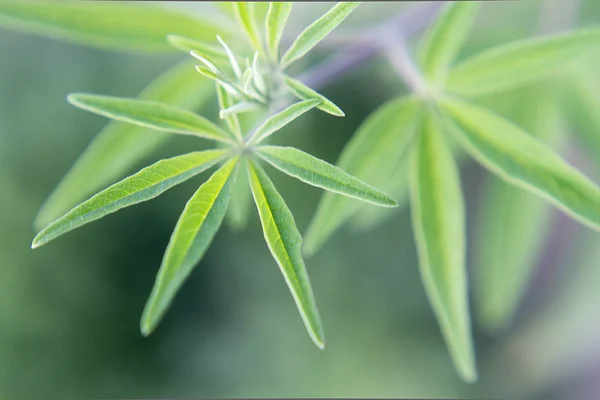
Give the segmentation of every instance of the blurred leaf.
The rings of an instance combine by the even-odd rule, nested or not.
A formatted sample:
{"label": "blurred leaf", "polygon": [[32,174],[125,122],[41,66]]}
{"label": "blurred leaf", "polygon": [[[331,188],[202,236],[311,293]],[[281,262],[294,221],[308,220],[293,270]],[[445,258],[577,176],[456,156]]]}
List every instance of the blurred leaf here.
{"label": "blurred leaf", "polygon": [[332,115],[341,117],[345,116],[344,112],[336,105],[331,101],[324,96],[305,85],[301,82],[297,80],[287,76],[284,77],[285,81],[287,85],[290,89],[298,98],[303,99],[317,99],[321,101],[317,108]]}
{"label": "blurred leaf", "polygon": [[200,173],[214,165],[226,155],[227,150],[208,150],[210,151],[196,152],[162,160],[117,183],[102,191],[76,207],[41,231],[33,240],[32,248],[36,248],[74,229],[121,209],[156,197],[170,188]]}
{"label": "blurred leaf", "polygon": [[[74,164],[42,207],[36,217],[35,226],[40,229],[59,217],[95,191],[121,177],[136,163],[151,153],[166,141],[171,135],[130,124],[114,121],[101,131]],[[140,95],[139,99],[159,101],[190,110],[200,107],[206,100],[211,91],[209,83],[198,76],[190,63],[184,62],[176,66],[154,80]]]}
{"label": "blurred leaf", "polygon": [[242,72],[237,60],[236,57],[233,52],[224,40],[218,35],[217,34],[217,39],[224,49],[226,53],[231,67],[236,77],[240,80],[241,80],[242,76]]}
{"label": "blurred leaf", "polygon": [[333,8],[305,29],[295,40],[283,56],[281,60],[282,69],[288,67],[291,63],[305,55],[309,51],[328,35],[332,31],[357,8],[360,2],[341,2],[336,4]]}
{"label": "blurred leaf", "polygon": [[[420,121],[421,106],[418,100],[414,99],[397,98],[386,103],[373,112],[361,125],[341,153],[337,166],[353,176],[371,184],[376,181],[381,183],[382,177],[388,177],[392,169],[404,155],[414,135],[416,128]],[[314,254],[329,237],[349,218],[355,214],[361,208],[361,204],[346,198],[329,193],[325,193],[322,198],[307,231],[304,249],[305,254]]]}
{"label": "blurred leaf", "polygon": [[248,224],[252,202],[252,196],[250,186],[248,180],[246,179],[247,173],[247,166],[245,162],[240,162],[239,169],[240,169],[239,174],[244,179],[237,179],[235,184],[232,190],[230,202],[225,218],[227,224],[232,231],[242,231]]}
{"label": "blurred leaf", "polygon": [[187,53],[194,51],[201,54],[204,54],[212,58],[218,59],[222,61],[228,60],[228,56],[222,48],[211,43],[193,39],[178,35],[168,35],[167,38],[168,43],[174,47]]}
{"label": "blurred leaf", "polygon": [[457,66],[450,72],[445,86],[451,92],[465,96],[476,96],[516,88],[544,77],[558,68],[584,54],[591,51],[596,47],[600,47],[600,29],[587,29],[545,37],[529,39],[511,43],[490,49],[471,57]]}
{"label": "blurred leaf", "polygon": [[252,162],[249,166],[249,178],[253,196],[259,212],[266,242],[272,254],[279,266],[289,288],[310,336],[316,345],[321,349],[325,347],[324,333],[321,321],[308,275],[300,252],[302,237],[298,231],[292,214],[282,198],[269,178],[259,165]]}
{"label": "blurred leaf", "polygon": [[[216,82],[216,88],[218,100],[219,108],[220,110],[226,109],[232,107],[234,103],[229,95],[222,85]],[[242,136],[240,124],[239,120],[236,114],[229,115],[225,115],[224,119],[229,130],[233,133],[234,137],[240,141],[242,140]]]}
{"label": "blurred leaf", "polygon": [[220,27],[209,20],[201,20],[168,8],[147,4],[133,4],[113,2],[42,1],[2,0],[0,4],[0,25],[19,30],[52,37],[58,39],[105,48],[122,50],[159,51],[173,50],[166,40],[167,35],[176,34],[204,40],[212,40],[218,32],[224,33]]}
{"label": "blurred leaf", "polygon": [[260,146],[257,155],[279,170],[308,184],[339,194],[370,203],[385,207],[396,207],[397,203],[393,198],[328,163],[292,147],[266,146]]}
{"label": "blurred leaf", "polygon": [[393,208],[384,208],[375,206],[367,205],[361,208],[360,212],[353,215],[349,221],[350,227],[356,231],[361,232],[365,232],[375,228],[382,224],[403,209],[407,202],[409,191],[409,177],[410,157],[405,156],[398,164],[397,166],[393,167],[391,173],[384,176],[379,180],[382,182],[372,183],[377,187],[395,199],[400,206]]}
{"label": "blurred leaf", "polygon": [[293,6],[293,2],[269,2],[269,7],[265,22],[267,46],[269,53],[274,60],[278,60],[279,54],[279,44],[290,13]]}
{"label": "blurred leaf", "polygon": [[255,7],[257,6],[252,2],[233,2],[232,5],[238,22],[243,29],[250,42],[256,51],[263,52],[263,47],[256,21],[254,6]]}
{"label": "blurred leaf", "polygon": [[141,331],[147,337],[157,326],[182,285],[204,255],[223,221],[227,208],[232,188],[236,182],[238,158],[233,158],[218,170],[201,186],[187,203],[178,221],[166,251],[151,294],[143,313],[141,320]]}
{"label": "blurred leaf", "polygon": [[152,101],[147,101],[98,95],[78,93],[69,95],[68,99],[71,104],[87,111],[113,119],[138,125],[149,128],[170,132],[193,135],[200,137],[228,143],[230,142],[229,135],[208,120],[194,113],[158,102]]}
{"label": "blurred leaf", "polygon": [[458,168],[439,128],[431,116],[425,119],[423,131],[412,154],[411,177],[411,202],[413,225],[418,252],[422,280],[439,323],[453,361],[460,376],[467,382],[474,382],[477,378],[470,324],[465,256],[465,226],[464,205]]}
{"label": "blurred leaf", "polygon": [[[527,287],[550,225],[552,208],[549,204],[536,196],[507,184],[491,175],[484,186],[478,217],[474,218],[477,224],[474,251],[474,292],[477,298],[474,303],[478,321],[488,331],[498,331],[507,327],[510,323]],[[520,101],[514,107],[518,113],[515,122],[539,139],[549,144],[557,143],[557,133],[560,129],[559,111],[557,105],[556,92],[541,85],[520,94]]]}
{"label": "blurred leaf", "polygon": [[240,114],[248,112],[253,111],[260,107],[257,103],[251,102],[240,102],[228,108],[220,110],[219,115],[221,119],[223,119],[229,116],[234,115]]}
{"label": "blurred leaf", "polygon": [[585,225],[596,230],[600,229],[600,188],[579,172],[564,161],[550,149],[510,122],[482,108],[457,100],[445,98],[441,100],[441,105],[454,119],[458,125],[458,129],[452,129],[465,148],[476,160],[508,182],[539,195]]}
{"label": "blurred leaf", "polygon": [[426,77],[433,81],[446,74],[448,69],[453,63],[456,57],[460,51],[470,32],[480,6],[479,2],[454,1],[446,5],[437,19],[435,23],[429,30],[421,42],[419,50],[419,56],[420,62]]}
{"label": "blurred leaf", "polygon": [[316,106],[320,103],[320,100],[312,99],[298,102],[290,106],[273,116],[269,118],[260,126],[257,129],[254,133],[253,139],[250,143],[259,143],[272,134],[281,129],[303,114]]}

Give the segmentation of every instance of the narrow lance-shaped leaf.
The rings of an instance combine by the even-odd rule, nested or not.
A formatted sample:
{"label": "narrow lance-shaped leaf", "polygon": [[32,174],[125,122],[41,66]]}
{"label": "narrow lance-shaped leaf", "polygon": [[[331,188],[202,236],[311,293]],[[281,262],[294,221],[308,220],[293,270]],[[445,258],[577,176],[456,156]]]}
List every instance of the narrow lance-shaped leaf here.
{"label": "narrow lance-shaped leaf", "polygon": [[420,58],[420,62],[426,76],[435,81],[440,75],[444,75],[447,69],[453,62],[466,40],[471,29],[480,5],[478,2],[460,1],[454,1],[445,6],[435,23],[430,29],[420,45],[419,54]]}
{"label": "narrow lance-shaped leaf", "polygon": [[279,45],[284,29],[293,6],[293,2],[270,2],[268,11],[265,22],[267,48],[272,59],[277,60],[279,55]]}
{"label": "narrow lance-shaped leaf", "polygon": [[283,56],[281,62],[283,68],[287,67],[296,60],[302,57],[328,35],[332,31],[357,8],[360,2],[340,2],[325,14],[305,29],[295,40]]}
{"label": "narrow lance-shaped leaf", "polygon": [[73,209],[66,214],[43,229],[33,240],[32,248],[36,248],[70,231],[120,209],[129,206],[152,199],[172,187],[198,174],[214,165],[226,155],[227,150],[210,150],[201,152],[195,152],[160,161],[117,183],[102,191]]}
{"label": "narrow lance-shaped leaf", "polygon": [[227,133],[206,119],[194,113],[171,106],[157,102],[87,94],[71,94],[67,97],[71,104],[88,111],[113,119],[131,123],[153,129],[170,132],[193,135],[226,143],[231,143]]}
{"label": "narrow lance-shaped leaf", "polygon": [[244,179],[238,179],[233,187],[230,202],[225,219],[229,227],[233,231],[241,231],[247,226],[249,219],[253,200],[249,183],[247,178],[247,163],[240,161],[239,166],[240,169],[239,174]]}
{"label": "narrow lance-shaped leaf", "polygon": [[251,2],[234,2],[232,4],[236,18],[255,50],[262,52],[263,50],[263,46],[261,40],[254,13],[254,9],[255,5]]}
{"label": "narrow lance-shaped leaf", "polygon": [[[231,108],[234,104],[234,103],[230,96],[221,84],[216,83],[216,87],[219,107],[221,110]],[[224,116],[224,119],[229,129],[232,133],[234,137],[240,141],[242,140],[242,136],[240,124],[239,120],[236,114],[232,114]]]}
{"label": "narrow lance-shaped leaf", "polygon": [[196,265],[203,257],[222,223],[226,212],[232,188],[236,182],[238,158],[232,158],[218,170],[199,188],[188,202],[178,221],[166,251],[152,291],[145,308],[141,320],[141,330],[144,335],[149,335],[156,327],[164,315],[177,293]]}
{"label": "narrow lance-shaped leaf", "polygon": [[258,164],[252,162],[248,167],[250,183],[254,199],[258,209],[266,241],[271,253],[277,262],[294,299],[306,328],[313,341],[319,348],[323,349],[325,344],[324,333],[321,320],[304,262],[301,255],[301,247],[302,237],[298,231],[292,214],[273,184],[266,174]]}
{"label": "narrow lance-shaped leaf", "polygon": [[162,51],[173,50],[166,40],[167,34],[177,34],[203,40],[212,40],[218,32],[226,33],[215,23],[207,19],[201,20],[169,8],[146,4],[140,4],[64,1],[41,1],[1,0],[0,5],[0,26],[11,28],[78,43],[119,50]]}
{"label": "narrow lance-shaped leaf", "polygon": [[332,115],[342,117],[346,114],[336,105],[331,101],[324,96],[305,85],[301,82],[297,80],[287,76],[284,77],[285,81],[287,85],[290,89],[298,98],[303,99],[317,99],[321,101],[317,108]]}
{"label": "narrow lance-shaped leaf", "polygon": [[315,107],[320,103],[320,100],[312,99],[298,102],[290,106],[268,119],[260,126],[256,129],[250,142],[254,144],[259,143],[269,136],[281,129],[306,112]]}
{"label": "narrow lance-shaped leaf", "polygon": [[433,118],[429,117],[425,121],[424,128],[412,154],[411,179],[411,203],[413,226],[417,246],[422,280],[458,373],[465,381],[472,382],[477,379],[470,325],[465,257],[465,226],[464,205],[460,183],[459,172],[451,153]]}
{"label": "narrow lance-shaped leaf", "polygon": [[[98,134],[69,171],[39,211],[35,221],[36,228],[40,229],[59,217],[95,191],[123,176],[127,170],[156,149],[173,135],[113,120]],[[189,110],[199,108],[212,92],[210,83],[198,77],[191,64],[186,61],[176,66],[157,78],[140,94],[139,99],[159,101]]]}
{"label": "narrow lance-shaped leaf", "polygon": [[544,77],[558,68],[586,53],[596,51],[600,48],[600,28],[592,28],[540,38],[529,39],[512,43],[487,50],[468,59],[454,68],[447,77],[446,88],[451,92],[465,96],[479,96],[503,90],[513,89]]}
{"label": "narrow lance-shaped leaf", "polygon": [[385,207],[396,207],[397,203],[393,198],[350,175],[341,169],[297,149],[290,147],[268,146],[260,146],[256,154],[279,170],[308,184],[339,194],[370,203]]}
{"label": "narrow lance-shaped leaf", "polygon": [[[478,207],[479,211],[474,217],[476,232],[474,236],[473,265],[474,306],[479,324],[488,331],[496,332],[509,326],[528,286],[529,281],[547,237],[552,219],[552,209],[551,205],[534,195],[506,183],[490,174],[483,188],[483,196]],[[525,129],[535,137],[555,148],[559,146],[559,133],[562,132],[557,100],[558,90],[545,84],[541,84],[518,92],[519,100],[510,111],[509,118]]]}
{"label": "narrow lance-shaped leaf", "polygon": [[[371,114],[360,127],[342,151],[337,166],[352,175],[372,185],[380,186],[382,182],[388,179],[391,170],[397,166],[399,161],[404,155],[414,135],[415,129],[419,124],[421,116],[421,106],[418,100],[410,98],[399,98],[388,102]],[[340,226],[361,209],[361,203],[330,193],[325,193],[322,198],[307,231],[304,248],[306,255],[314,254],[320,247]]]}
{"label": "narrow lance-shaped leaf", "polygon": [[440,101],[444,109],[451,115],[458,126],[453,126],[451,130],[461,142],[468,152],[483,165],[510,183],[539,195],[585,225],[596,230],[600,230],[600,188],[594,183],[564,161],[549,148],[516,126],[491,112],[471,104],[446,98]]}
{"label": "narrow lance-shaped leaf", "polygon": [[178,35],[168,35],[167,38],[168,43],[174,47],[188,54],[193,51],[198,53],[207,55],[211,58],[221,61],[226,61],[229,59],[227,54],[224,49],[211,43],[193,39]]}

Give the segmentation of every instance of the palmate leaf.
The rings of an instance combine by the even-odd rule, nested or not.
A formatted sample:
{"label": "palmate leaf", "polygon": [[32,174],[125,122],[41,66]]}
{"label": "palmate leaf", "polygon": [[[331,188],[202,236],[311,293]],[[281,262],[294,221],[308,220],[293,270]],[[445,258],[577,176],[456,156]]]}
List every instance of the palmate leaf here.
{"label": "palmate leaf", "polygon": [[284,29],[293,6],[293,2],[270,2],[268,11],[265,22],[267,49],[272,59],[277,60],[279,56],[279,45]]}
{"label": "palmate leaf", "polygon": [[[35,221],[36,228],[40,229],[59,217],[95,191],[123,176],[127,170],[151,153],[172,136],[165,133],[122,122],[113,121],[102,130],[78,159],[39,211]],[[140,99],[165,102],[189,110],[196,109],[204,103],[211,91],[211,83],[199,78],[190,63],[186,61],[176,66],[154,80],[140,95]]]}
{"label": "palmate leaf", "polygon": [[435,24],[428,31],[420,45],[419,53],[420,63],[423,69],[424,75],[434,82],[440,76],[445,74],[464,44],[471,29],[480,5],[478,2],[458,1],[453,1],[446,5],[437,19]]}
{"label": "palmate leaf", "polygon": [[210,139],[226,143],[232,143],[227,133],[208,120],[194,113],[171,106],[157,102],[88,94],[71,94],[67,97],[71,104],[88,111],[113,119],[163,131],[197,136],[203,138]]}
{"label": "palmate leaf", "polygon": [[451,115],[457,126],[449,128],[472,156],[479,162],[508,182],[539,195],[591,229],[600,230],[600,188],[579,172],[564,161],[550,149],[513,124],[482,108],[455,99],[443,98],[440,103],[444,110]]}
{"label": "palmate leaf", "polygon": [[295,40],[283,56],[281,60],[281,64],[282,68],[286,68],[292,63],[303,56],[321,41],[357,8],[360,2],[341,2],[336,4],[333,8],[306,28]]}
{"label": "palmate leaf", "polygon": [[292,214],[273,184],[266,174],[258,164],[251,162],[248,169],[250,183],[254,199],[257,206],[266,241],[271,253],[277,262],[293,297],[305,325],[311,338],[318,347],[323,349],[325,345],[324,333],[321,320],[304,262],[301,255],[301,249],[302,237],[298,231]]}
{"label": "palmate leaf", "polygon": [[600,28],[593,28],[539,38],[529,39],[511,43],[487,50],[468,59],[461,63],[452,70],[448,76],[446,86],[448,91],[464,96],[479,96],[505,90],[513,89],[543,78],[560,67],[574,60],[580,56],[600,48]]}
{"label": "palmate leaf", "polygon": [[251,144],[255,144],[259,143],[271,135],[284,127],[303,114],[320,104],[320,100],[314,99],[297,102],[273,116],[269,118],[260,126],[256,129],[250,142]]}
{"label": "palmate leaf", "polygon": [[[404,155],[413,137],[420,120],[421,108],[419,100],[399,98],[386,103],[370,115],[362,124],[343,150],[337,165],[341,169],[363,181],[369,183],[380,181],[382,176],[388,176],[391,170]],[[304,252],[308,255],[314,254],[320,247],[340,226],[357,212],[361,207],[361,203],[330,193],[324,193],[305,236]]]}
{"label": "palmate leaf", "polygon": [[238,22],[243,29],[251,44],[257,52],[264,52],[262,43],[256,21],[254,8],[256,5],[252,2],[233,2],[232,4],[235,16]]}
{"label": "palmate leaf", "polygon": [[343,171],[339,168],[299,150],[291,147],[269,146],[262,146],[257,149],[257,155],[279,170],[308,184],[339,194],[384,207],[396,207],[397,203],[393,198]]}
{"label": "palmate leaf", "polygon": [[301,82],[291,77],[285,76],[285,83],[294,94],[301,99],[317,99],[321,101],[317,108],[332,115],[336,116],[341,117],[345,116],[344,112],[336,105],[331,101],[324,96],[305,85]]}
{"label": "palmate leaf", "polygon": [[227,154],[227,150],[207,150],[209,151],[195,152],[160,161],[117,183],[102,191],[73,209],[66,214],[43,229],[33,240],[32,248],[36,248],[70,231],[120,209],[129,206],[152,199],[172,187],[200,173],[214,165]]}
{"label": "palmate leaf", "polygon": [[[474,239],[473,287],[476,299],[474,305],[478,323],[488,331],[495,332],[504,329],[512,322],[513,316],[522,299],[526,289],[549,230],[552,209],[551,205],[534,195],[508,184],[494,176],[490,176],[484,186],[478,214],[474,219],[477,230]],[[514,104],[510,117],[530,134],[555,148],[558,147],[562,125],[557,99],[558,92],[554,86],[549,87],[545,83],[520,91],[515,94],[521,100]]]}
{"label": "palmate leaf", "polygon": [[65,1],[43,1],[1,0],[0,5],[0,25],[30,33],[45,35],[55,38],[110,49],[164,52],[172,50],[166,40],[167,34],[177,34],[203,40],[213,40],[217,33],[226,33],[215,23],[207,19],[201,20],[171,9],[148,4],[139,4]]}
{"label": "palmate leaf", "polygon": [[232,158],[218,170],[200,187],[188,202],[178,221],[166,251],[152,291],[143,313],[140,324],[142,333],[147,336],[155,329],[179,290],[196,265],[203,257],[223,221],[227,208],[231,192],[237,177],[238,158]]}
{"label": "palmate leaf", "polygon": [[432,116],[425,119],[424,127],[417,144],[412,153],[411,178],[411,203],[413,226],[418,252],[421,275],[427,294],[434,310],[454,363],[460,376],[470,383],[477,379],[470,325],[465,257],[465,225],[464,204],[460,183],[459,172],[450,150]]}

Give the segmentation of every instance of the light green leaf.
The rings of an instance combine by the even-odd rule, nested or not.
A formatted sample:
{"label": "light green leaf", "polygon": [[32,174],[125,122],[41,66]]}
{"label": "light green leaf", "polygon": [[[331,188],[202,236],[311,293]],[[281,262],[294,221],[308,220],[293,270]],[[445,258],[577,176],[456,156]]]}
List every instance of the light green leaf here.
{"label": "light green leaf", "polygon": [[519,41],[487,50],[468,59],[457,66],[450,72],[446,84],[447,90],[464,96],[477,96],[515,88],[545,77],[560,67],[576,59],[580,56],[600,47],[600,28],[594,28],[550,36]]}
{"label": "light green leaf", "polygon": [[[478,212],[474,219],[476,226],[474,248],[473,279],[475,299],[474,304],[478,323],[488,331],[497,332],[508,327],[522,299],[550,228],[552,208],[549,204],[536,196],[507,184],[493,176],[484,184],[483,193]],[[556,147],[562,127],[557,105],[556,90],[548,90],[548,86],[544,84],[519,93],[520,102],[514,104],[511,114],[513,120],[537,138]]]}
{"label": "light green leaf", "polygon": [[231,142],[228,134],[206,119],[194,113],[153,101],[146,101],[108,96],[93,95],[80,93],[68,95],[68,99],[71,104],[88,111],[113,119],[131,123],[145,127],[163,131],[192,135],[227,143]]}
{"label": "light green leaf", "polygon": [[269,178],[259,165],[252,162],[248,169],[251,188],[263,228],[264,236],[271,253],[277,262],[289,288],[308,332],[314,342],[319,348],[323,349],[325,344],[323,327],[304,262],[301,255],[301,250],[302,237],[298,231],[292,214],[282,198]]}
{"label": "light green leaf", "polygon": [[221,119],[223,119],[229,116],[234,115],[240,114],[248,112],[253,111],[260,107],[257,103],[251,102],[240,102],[228,108],[220,110],[219,115]]}
{"label": "light green leaf", "polygon": [[252,203],[252,196],[250,186],[248,180],[246,179],[247,173],[247,166],[245,162],[240,162],[239,169],[240,167],[239,175],[245,178],[237,180],[233,189],[229,206],[225,218],[227,224],[232,231],[238,232],[244,229],[248,224]]}
{"label": "light green leaf", "polygon": [[600,188],[564,161],[550,149],[508,121],[482,108],[457,100],[445,98],[441,100],[441,105],[453,118],[458,125],[452,127],[452,131],[470,154],[482,164],[508,182],[539,195],[585,225],[596,230],[600,230]]}
{"label": "light green leaf", "polygon": [[284,77],[285,81],[290,90],[300,99],[317,99],[321,101],[317,108],[332,115],[341,117],[345,116],[344,112],[336,105],[331,101],[324,96],[305,85],[301,82],[297,80],[287,76]]}
{"label": "light green leaf", "polygon": [[232,4],[237,21],[243,29],[254,49],[260,52],[264,52],[258,28],[256,22],[254,6],[256,6],[251,2],[234,2]]}
{"label": "light green leaf", "polygon": [[43,229],[33,240],[32,248],[36,248],[74,229],[103,217],[118,210],[156,197],[170,188],[200,173],[214,165],[227,154],[227,150],[208,150],[210,151],[195,152],[160,161],[117,183],[102,191],[73,209],[66,214]]}
{"label": "light green leaf", "polygon": [[200,54],[204,54],[210,58],[217,59],[221,61],[225,61],[228,60],[228,56],[222,48],[211,43],[193,39],[178,35],[168,35],[167,38],[168,43],[174,47],[189,54],[190,52],[194,51]]}
{"label": "light green leaf", "polygon": [[237,60],[236,57],[233,52],[223,39],[218,35],[217,34],[217,39],[224,49],[228,57],[229,62],[232,69],[235,75],[238,79],[242,79],[242,72]]}
{"label": "light green leaf", "polygon": [[465,381],[474,382],[477,378],[470,324],[465,256],[465,226],[464,203],[461,189],[459,172],[450,150],[433,118],[429,117],[425,121],[424,128],[417,145],[412,152],[411,179],[411,203],[413,226],[417,246],[422,280],[458,373]]}
{"label": "light green leaf", "polygon": [[[216,87],[217,95],[218,99],[219,109],[223,110],[231,107],[235,104],[228,93],[220,83],[216,83]],[[237,140],[241,141],[243,140],[241,130],[240,123],[238,118],[236,114],[232,114],[230,115],[226,115],[224,119],[229,129]]]}
{"label": "light green leaf", "polygon": [[478,10],[480,6],[479,2],[455,1],[447,4],[441,12],[435,23],[429,30],[420,45],[419,53],[420,63],[427,78],[434,81],[447,73],[448,67],[452,64],[467,38],[470,32]]}
{"label": "light green leaf", "polygon": [[397,203],[393,198],[354,177],[337,167],[292,147],[266,146],[260,146],[256,154],[273,166],[281,171],[306,183],[329,191],[383,207],[396,207]]}
{"label": "light green leaf", "polygon": [[[421,106],[418,100],[398,98],[383,105],[369,116],[363,123],[342,151],[337,166],[352,175],[368,183],[375,185],[388,177],[392,169],[396,167],[399,161],[405,154],[420,121],[421,111]],[[325,193],[322,198],[307,231],[304,248],[306,254],[314,254],[320,247],[340,226],[361,209],[361,204],[346,198],[329,193]]]}
{"label": "light green leaf", "polygon": [[87,44],[103,48],[123,50],[156,51],[168,51],[172,49],[166,41],[167,34],[177,34],[203,40],[212,40],[218,32],[224,33],[219,26],[208,19],[200,20],[169,8],[146,4],[133,4],[113,2],[42,1],[2,0],[0,4],[0,26],[82,44]]}
{"label": "light green leaf", "polygon": [[290,13],[293,6],[293,2],[270,2],[268,11],[265,23],[267,48],[272,59],[277,60],[279,56],[279,44]]}
{"label": "light green leaf", "polygon": [[254,144],[259,143],[272,134],[281,129],[306,112],[315,107],[321,102],[315,99],[299,101],[273,116],[269,118],[260,126],[256,130],[253,135],[253,139],[249,142]]}
{"label": "light green leaf", "polygon": [[292,63],[303,56],[320,42],[357,8],[360,2],[341,2],[336,4],[333,8],[305,29],[295,40],[283,56],[281,62],[282,68],[286,68]]}
{"label": "light green leaf", "polygon": [[[159,147],[172,135],[113,120],[97,135],[66,175],[39,211],[35,221],[36,228],[41,229],[97,190],[123,176],[127,170]],[[184,62],[171,69],[152,82],[140,95],[139,99],[159,101],[190,110],[200,108],[212,91],[211,85],[206,80],[200,79],[189,62]]]}
{"label": "light green leaf", "polygon": [[237,177],[238,158],[233,158],[213,174],[195,193],[187,203],[178,221],[166,251],[152,291],[145,308],[141,320],[141,332],[147,337],[157,326],[175,297],[177,293],[194,268],[204,255],[221,225],[227,209],[231,192]]}

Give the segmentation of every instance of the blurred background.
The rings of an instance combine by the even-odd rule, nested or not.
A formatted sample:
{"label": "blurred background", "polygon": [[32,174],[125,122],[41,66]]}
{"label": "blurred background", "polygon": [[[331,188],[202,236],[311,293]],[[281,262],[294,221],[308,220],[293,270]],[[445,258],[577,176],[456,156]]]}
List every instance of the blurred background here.
{"label": "blurred background", "polygon": [[[598,235],[552,209],[548,214],[530,283],[512,325],[492,334],[473,321],[480,381],[470,386],[457,377],[420,280],[408,206],[367,232],[340,231],[307,265],[325,326],[328,347],[322,352],[311,343],[280,273],[265,245],[256,212],[245,232],[234,232],[223,226],[204,260],[199,264],[156,332],[147,339],[140,336],[139,319],[173,228],[184,205],[205,174],[175,188],[152,201],[129,208],[80,229],[37,250],[30,250],[35,214],[61,178],[108,120],[75,109],[64,100],[69,92],[86,92],[134,97],[156,76],[183,56],[149,56],[99,50],[0,29],[0,399],[50,398],[219,397],[414,397],[570,399],[600,399],[600,247]],[[316,111],[286,128],[277,141],[293,145],[333,163],[362,120],[384,102],[406,91],[385,58],[376,58],[344,74],[321,91],[346,111],[343,120]],[[577,26],[597,26],[600,21],[600,1],[547,0],[520,2],[485,2],[462,58],[491,45]],[[476,269],[473,254],[478,247],[477,220],[485,204],[487,183],[494,178],[466,156],[461,167],[469,230],[469,269]],[[272,175],[303,232],[315,210],[321,191],[272,171]],[[600,181],[600,155],[588,151],[571,124],[564,124],[555,149],[595,181]],[[362,5],[331,37],[342,41],[415,3],[374,3]],[[297,4],[285,35],[297,33],[332,5],[327,3]],[[198,148],[198,141],[177,137],[136,167],[142,167],[158,159]],[[511,119],[524,109],[512,96],[481,101]],[[179,3],[173,6],[201,12],[218,12],[218,7]],[[317,62],[332,51],[324,44],[304,65]],[[211,99],[201,113],[216,120],[216,99]]]}

